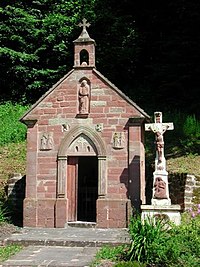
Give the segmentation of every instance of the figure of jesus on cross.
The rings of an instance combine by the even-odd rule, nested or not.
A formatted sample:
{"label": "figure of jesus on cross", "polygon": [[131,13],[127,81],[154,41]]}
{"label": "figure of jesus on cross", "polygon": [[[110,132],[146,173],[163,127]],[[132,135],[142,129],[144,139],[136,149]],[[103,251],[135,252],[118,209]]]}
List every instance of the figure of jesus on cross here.
{"label": "figure of jesus on cross", "polygon": [[151,131],[156,134],[155,135],[156,153],[156,160],[155,158],[156,164],[155,168],[157,171],[157,169],[161,170],[165,169],[164,147],[164,139],[163,134],[168,130],[173,130],[174,128],[173,123],[162,123],[162,112],[155,112],[154,115],[154,123],[145,124],[145,130],[147,131]]}

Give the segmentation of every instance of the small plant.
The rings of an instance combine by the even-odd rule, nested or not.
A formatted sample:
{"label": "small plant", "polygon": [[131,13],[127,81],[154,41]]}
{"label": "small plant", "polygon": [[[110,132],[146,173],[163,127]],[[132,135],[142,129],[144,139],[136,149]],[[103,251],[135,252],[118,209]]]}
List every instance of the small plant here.
{"label": "small plant", "polygon": [[1,247],[0,248],[0,262],[7,260],[9,257],[15,254],[21,250],[22,248],[21,246],[17,245],[7,245],[9,246]]}
{"label": "small plant", "polygon": [[137,218],[132,217],[129,227],[129,232],[132,240],[130,248],[128,252],[128,259],[132,261],[133,260],[135,260],[139,262],[145,262],[150,263],[153,261],[152,257],[156,256],[152,250],[152,247],[156,245],[161,244],[165,242],[166,236],[166,230],[167,232],[165,225],[162,220],[148,217],[143,221],[142,220],[139,215],[135,217]]}
{"label": "small plant", "polygon": [[118,262],[121,258],[123,254],[124,256],[124,252],[126,248],[125,244],[124,246],[122,245],[123,246],[118,246],[114,247],[106,246],[102,247],[97,253],[94,261],[91,266],[95,266],[95,267],[99,265],[103,261],[108,261],[113,262],[111,263]]}
{"label": "small plant", "polygon": [[8,221],[8,212],[6,208],[4,207],[3,206],[0,202],[0,224],[5,222]]}
{"label": "small plant", "polygon": [[200,204],[196,204],[198,205],[193,205],[193,207],[191,207],[188,211],[189,215],[193,218],[198,217],[196,216],[200,216]]}
{"label": "small plant", "polygon": [[103,246],[97,254],[96,257],[98,259],[109,259],[115,261],[117,261],[121,256],[121,255],[123,252],[125,248],[125,246],[110,247],[106,246],[104,248]]}

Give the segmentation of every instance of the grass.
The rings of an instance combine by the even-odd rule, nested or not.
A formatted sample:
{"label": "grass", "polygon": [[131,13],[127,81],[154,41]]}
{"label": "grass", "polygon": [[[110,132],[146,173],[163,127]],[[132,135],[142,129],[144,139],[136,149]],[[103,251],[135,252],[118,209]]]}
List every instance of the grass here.
{"label": "grass", "polygon": [[0,104],[0,144],[1,146],[9,143],[17,143],[22,141],[25,140],[26,136],[26,126],[23,124],[19,122],[20,117],[23,115],[28,108],[28,106],[23,106],[19,104],[13,104],[9,102],[8,102],[4,104]]}
{"label": "grass", "polygon": [[167,170],[173,173],[185,173],[192,174],[198,177],[200,177],[200,155],[196,155],[188,154],[189,155],[181,156],[180,156],[176,158],[169,158],[167,161]]}
{"label": "grass", "polygon": [[15,143],[10,143],[6,145],[2,146],[0,146],[0,180],[7,180],[10,174],[15,173],[20,173],[23,175],[25,174],[26,162],[26,142],[24,141],[25,142]]}
{"label": "grass", "polygon": [[22,250],[22,246],[16,245],[10,245],[6,246],[0,247],[0,262],[4,261],[8,259],[13,255],[14,255],[21,250]]}

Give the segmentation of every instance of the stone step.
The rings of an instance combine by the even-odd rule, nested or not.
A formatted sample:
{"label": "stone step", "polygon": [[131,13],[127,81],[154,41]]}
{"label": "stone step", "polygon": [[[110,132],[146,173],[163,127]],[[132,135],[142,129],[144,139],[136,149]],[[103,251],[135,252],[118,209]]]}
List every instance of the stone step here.
{"label": "stone step", "polygon": [[94,222],[77,221],[75,222],[68,222],[66,225],[66,227],[71,227],[86,228],[94,228],[96,227],[96,223]]}
{"label": "stone step", "polygon": [[82,240],[78,241],[72,240],[52,240],[48,239],[44,240],[32,239],[31,240],[17,239],[8,238],[3,241],[1,245],[6,246],[4,245],[9,245],[13,244],[25,246],[57,246],[76,247],[93,247],[112,246],[116,246],[125,244],[129,244],[129,242],[125,242],[103,241],[87,241]]}
{"label": "stone step", "polygon": [[48,229],[46,228],[23,228],[20,233],[13,234],[1,241],[3,245],[16,244],[26,246],[55,246],[78,247],[99,247],[107,245],[108,246],[115,246],[125,244],[129,244],[130,242],[129,235],[126,229],[103,229],[91,228],[71,227],[61,229],[55,228]]}

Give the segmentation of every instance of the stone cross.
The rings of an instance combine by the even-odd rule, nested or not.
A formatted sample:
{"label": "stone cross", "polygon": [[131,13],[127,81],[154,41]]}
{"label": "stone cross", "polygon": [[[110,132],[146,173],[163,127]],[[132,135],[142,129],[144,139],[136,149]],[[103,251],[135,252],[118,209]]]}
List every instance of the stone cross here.
{"label": "stone cross", "polygon": [[165,167],[164,148],[164,141],[163,134],[168,130],[173,130],[174,128],[173,123],[163,123],[162,120],[162,112],[154,112],[154,123],[151,123],[145,124],[145,131],[153,131],[151,132],[155,133],[155,138],[156,150],[155,169],[163,170],[167,167]]}
{"label": "stone cross", "polygon": [[87,21],[84,17],[81,24],[80,22],[78,25],[79,27],[83,27],[83,31],[85,31],[87,26],[88,28],[91,24],[87,22]]}

